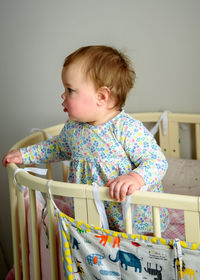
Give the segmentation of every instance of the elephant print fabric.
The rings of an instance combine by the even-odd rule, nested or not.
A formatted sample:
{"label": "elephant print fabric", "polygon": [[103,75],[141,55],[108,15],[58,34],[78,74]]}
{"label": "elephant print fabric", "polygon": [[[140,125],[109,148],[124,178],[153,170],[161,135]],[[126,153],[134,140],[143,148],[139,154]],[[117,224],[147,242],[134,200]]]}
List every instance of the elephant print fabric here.
{"label": "elephant print fabric", "polygon": [[[131,279],[155,280],[200,279],[200,244],[193,244],[180,241],[181,255],[180,259],[175,248],[173,240],[167,240],[160,238],[150,237],[138,235],[130,235],[123,233],[116,232],[95,227],[73,219],[69,217],[57,210],[57,214],[63,260],[63,264],[65,279],[72,280],[98,280],[102,279],[115,280],[120,279],[124,280]],[[184,278],[180,278],[181,274]],[[180,262],[182,263],[181,269]]]}

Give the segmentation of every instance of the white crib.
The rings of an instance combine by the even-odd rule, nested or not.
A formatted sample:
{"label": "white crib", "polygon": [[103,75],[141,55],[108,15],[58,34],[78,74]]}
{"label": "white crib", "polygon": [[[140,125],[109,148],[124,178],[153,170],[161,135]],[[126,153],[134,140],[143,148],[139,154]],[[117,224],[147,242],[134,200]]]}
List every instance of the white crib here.
{"label": "white crib", "polygon": [[[132,197],[132,204],[148,205],[152,206],[154,229],[154,236],[161,237],[160,216],[160,207],[178,209],[184,210],[185,234],[187,242],[200,243],[200,196],[191,196],[178,194],[141,192],[137,191]],[[18,166],[11,164],[7,168],[8,172],[10,196],[13,246],[14,265],[15,273],[15,279],[20,279],[23,273],[23,279],[29,279],[29,258],[28,237],[26,221],[26,213],[24,199],[24,194],[17,188],[13,180],[13,175]],[[53,195],[60,195],[74,198],[75,215],[75,219],[80,220],[92,225],[101,226],[101,221],[95,205],[91,186],[87,185],[67,183],[51,180],[51,190]],[[168,127],[166,136],[163,134],[162,123],[160,123],[157,139],[165,155],[177,158],[180,157],[179,123],[188,123],[194,125],[195,137],[195,143],[196,159],[198,163],[200,158],[200,115],[188,114],[178,114],[168,113]],[[33,252],[34,274],[34,279],[41,279],[40,255],[39,248],[37,220],[36,199],[35,191],[38,190],[43,193],[47,193],[47,180],[52,178],[51,164],[47,164],[48,170],[48,178],[44,179],[21,171],[16,174],[16,179],[19,184],[26,186],[29,190]],[[51,271],[52,279],[58,279],[58,258],[56,246],[55,227],[54,211],[51,203],[47,198],[48,216],[48,224],[50,244]],[[45,129],[45,132],[37,132],[23,139],[11,148],[15,149],[36,143],[45,139],[47,133],[53,135],[57,135],[63,126],[63,124]],[[139,113],[130,115],[139,120],[145,123],[156,123],[159,119],[162,113]],[[132,234],[131,211],[129,208],[126,218],[126,232]],[[102,187],[100,191],[101,200],[111,201],[108,192],[108,188]],[[63,177],[65,182],[67,169],[63,164]]]}

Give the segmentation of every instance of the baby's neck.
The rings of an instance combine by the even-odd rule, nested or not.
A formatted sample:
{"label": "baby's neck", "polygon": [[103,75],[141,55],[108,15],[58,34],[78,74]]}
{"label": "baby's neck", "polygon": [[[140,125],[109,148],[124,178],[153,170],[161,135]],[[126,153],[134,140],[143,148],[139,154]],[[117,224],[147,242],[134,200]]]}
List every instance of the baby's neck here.
{"label": "baby's neck", "polygon": [[97,125],[101,125],[106,123],[113,119],[116,115],[117,115],[122,111],[115,109],[111,110],[110,110],[103,114],[102,115],[100,118],[92,122],[88,122],[88,124],[96,126]]}

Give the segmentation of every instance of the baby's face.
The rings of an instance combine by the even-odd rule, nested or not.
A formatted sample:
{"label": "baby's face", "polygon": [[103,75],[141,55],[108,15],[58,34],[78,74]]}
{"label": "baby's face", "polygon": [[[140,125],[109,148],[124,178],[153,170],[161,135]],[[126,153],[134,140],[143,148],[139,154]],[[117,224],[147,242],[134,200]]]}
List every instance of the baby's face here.
{"label": "baby's face", "polygon": [[95,87],[93,82],[88,78],[87,79],[83,69],[83,64],[79,61],[68,66],[63,68],[62,73],[62,80],[64,87],[65,91],[61,96],[63,100],[62,106],[64,107],[64,112],[68,113],[70,119],[75,120],[81,122],[86,122],[90,123],[94,122],[97,117],[98,113],[98,93]]}

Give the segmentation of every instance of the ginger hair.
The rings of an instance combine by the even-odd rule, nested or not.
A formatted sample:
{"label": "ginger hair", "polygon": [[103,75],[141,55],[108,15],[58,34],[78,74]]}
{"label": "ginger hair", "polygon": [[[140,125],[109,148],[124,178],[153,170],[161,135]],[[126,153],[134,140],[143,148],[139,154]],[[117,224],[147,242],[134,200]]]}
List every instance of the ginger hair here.
{"label": "ginger hair", "polygon": [[89,77],[94,83],[96,89],[103,87],[106,87],[110,90],[111,94],[115,101],[115,107],[121,109],[125,104],[126,99],[127,95],[130,90],[134,85],[136,75],[131,63],[130,59],[124,54],[116,49],[108,46],[99,45],[95,46],[88,46],[82,47],[77,50],[65,58],[64,62],[63,67],[67,67],[71,64],[79,60],[83,62],[84,70],[87,78]]}

